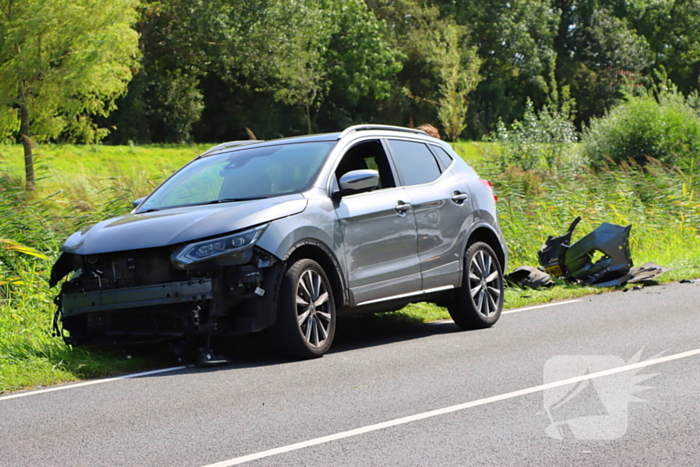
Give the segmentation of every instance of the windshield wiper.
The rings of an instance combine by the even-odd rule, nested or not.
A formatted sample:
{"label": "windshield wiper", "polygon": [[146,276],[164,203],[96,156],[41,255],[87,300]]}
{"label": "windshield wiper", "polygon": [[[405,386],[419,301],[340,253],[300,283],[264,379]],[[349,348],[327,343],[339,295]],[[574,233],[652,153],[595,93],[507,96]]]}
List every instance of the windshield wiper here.
{"label": "windshield wiper", "polygon": [[266,196],[263,196],[261,197],[239,198],[224,198],[202,203],[189,204],[170,206],[159,208],[154,208],[142,211],[136,213],[139,214],[154,212],[160,211],[164,209],[172,209],[182,207],[199,206],[217,204],[248,201],[255,200],[266,199],[270,197]]}
{"label": "windshield wiper", "polygon": [[235,202],[239,202],[255,200],[265,199],[269,198],[267,196],[263,196],[261,197],[239,198],[226,198],[210,201],[212,202],[204,203],[207,204],[217,204]]}

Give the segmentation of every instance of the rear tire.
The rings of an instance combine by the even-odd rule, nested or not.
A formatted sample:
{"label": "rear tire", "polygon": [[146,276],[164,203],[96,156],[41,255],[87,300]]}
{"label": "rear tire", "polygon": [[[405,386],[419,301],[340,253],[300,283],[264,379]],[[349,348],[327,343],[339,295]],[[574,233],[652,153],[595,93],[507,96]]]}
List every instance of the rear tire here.
{"label": "rear tire", "polygon": [[277,306],[277,320],[273,332],[277,346],[284,355],[304,359],[320,357],[328,351],[333,341],[336,323],[336,311],[330,281],[321,266],[311,259],[300,259],[290,264],[283,276]]}
{"label": "rear tire", "polygon": [[455,291],[454,299],[448,307],[448,311],[456,324],[465,329],[474,329],[490,327],[497,322],[502,312],[504,288],[503,271],[497,256],[488,244],[481,242],[475,242],[468,247],[465,253],[463,278],[461,287]]}

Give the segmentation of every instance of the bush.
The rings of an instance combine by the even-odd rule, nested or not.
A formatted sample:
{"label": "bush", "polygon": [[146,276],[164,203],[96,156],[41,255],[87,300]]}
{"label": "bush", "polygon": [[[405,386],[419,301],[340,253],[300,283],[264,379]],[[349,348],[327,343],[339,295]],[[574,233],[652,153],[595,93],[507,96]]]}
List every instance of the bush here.
{"label": "bush", "polygon": [[558,171],[571,165],[572,143],[579,139],[573,121],[573,115],[574,101],[569,97],[568,88],[564,88],[560,98],[558,92],[554,93],[542,109],[536,111],[531,100],[527,100],[525,113],[522,121],[516,121],[508,128],[499,120],[494,140],[501,144],[502,150],[499,159],[502,170],[511,167],[516,167],[526,171]]}
{"label": "bush", "polygon": [[601,118],[592,120],[582,139],[584,155],[588,157],[594,167],[600,167],[610,162],[618,165],[624,162],[632,161],[637,164],[644,165],[652,158],[670,166],[675,166],[681,169],[692,169],[700,153],[700,117],[687,101],[674,88],[655,98],[649,91],[636,96],[628,95],[625,102],[614,108]]}

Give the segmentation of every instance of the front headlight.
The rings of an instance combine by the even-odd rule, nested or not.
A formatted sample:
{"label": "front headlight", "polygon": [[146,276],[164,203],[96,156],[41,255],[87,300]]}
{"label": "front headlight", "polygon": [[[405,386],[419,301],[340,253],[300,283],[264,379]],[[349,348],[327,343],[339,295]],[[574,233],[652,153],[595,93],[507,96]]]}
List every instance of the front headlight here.
{"label": "front headlight", "polygon": [[188,265],[217,258],[225,255],[233,257],[226,264],[243,264],[245,258],[241,256],[240,260],[236,260],[237,252],[242,252],[255,244],[267,227],[267,224],[251,229],[226,236],[185,245],[174,252],[172,256],[172,260],[179,268],[187,268]]}

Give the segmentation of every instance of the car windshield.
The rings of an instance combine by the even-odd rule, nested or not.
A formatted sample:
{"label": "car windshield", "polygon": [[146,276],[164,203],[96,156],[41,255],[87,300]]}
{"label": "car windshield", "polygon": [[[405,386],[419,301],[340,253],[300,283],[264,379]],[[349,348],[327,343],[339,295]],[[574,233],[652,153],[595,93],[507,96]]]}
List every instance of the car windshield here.
{"label": "car windshield", "polygon": [[320,142],[288,143],[283,145],[256,147],[251,147],[195,160],[179,171],[158,188],[139,209],[138,212],[152,211],[181,206],[221,203],[266,198],[301,192],[308,187],[319,170],[325,158],[335,144],[334,140]]}

